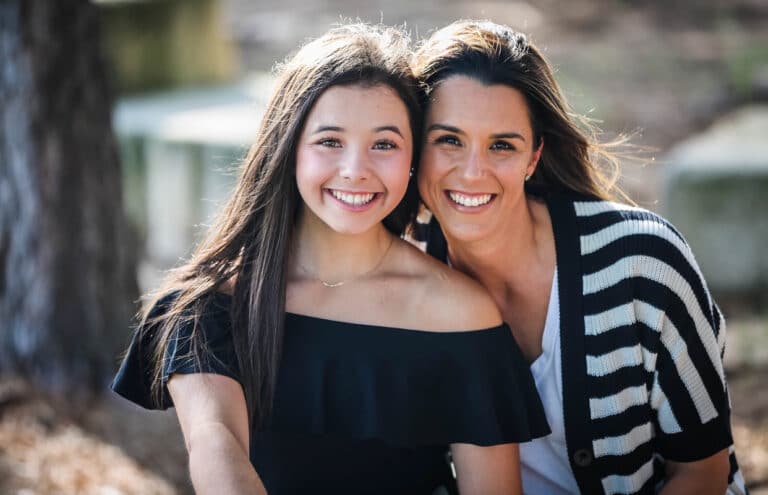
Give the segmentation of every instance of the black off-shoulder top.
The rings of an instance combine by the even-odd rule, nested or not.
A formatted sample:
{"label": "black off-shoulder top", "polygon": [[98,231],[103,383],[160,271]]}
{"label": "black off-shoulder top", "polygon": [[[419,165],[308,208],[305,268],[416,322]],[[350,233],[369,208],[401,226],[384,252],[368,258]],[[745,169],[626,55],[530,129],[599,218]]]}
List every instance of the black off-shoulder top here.
{"label": "black off-shoulder top", "polygon": [[[453,478],[445,456],[449,443],[487,445],[524,442],[550,433],[530,371],[507,326],[456,332],[434,332],[343,322],[287,313],[283,349],[272,413],[261,430],[252,432],[250,459],[271,495],[300,493],[367,494],[430,494],[437,486],[450,484]],[[238,380],[238,371],[231,338],[230,296],[218,293],[198,324],[210,354],[201,366],[188,357],[190,325],[178,328],[164,359],[163,384],[175,373],[213,372]],[[150,331],[143,340],[136,333],[112,385],[114,392],[146,408],[167,408],[173,404],[164,386],[162,404],[154,404],[150,394],[152,349],[148,346]],[[168,302],[168,297],[157,304],[149,316],[161,314]]]}

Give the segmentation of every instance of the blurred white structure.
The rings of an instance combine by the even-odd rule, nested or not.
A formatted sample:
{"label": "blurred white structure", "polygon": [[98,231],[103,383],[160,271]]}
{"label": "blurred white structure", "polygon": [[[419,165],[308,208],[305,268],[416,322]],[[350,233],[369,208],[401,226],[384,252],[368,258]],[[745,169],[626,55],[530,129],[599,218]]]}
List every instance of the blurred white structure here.
{"label": "blurred white structure", "polygon": [[677,226],[689,242],[711,288],[716,291],[738,295],[756,295],[762,300],[768,299],[768,105],[756,105],[741,109],[717,122],[709,129],[684,141],[672,149],[664,160],[665,186],[664,214]]}
{"label": "blurred white structure", "polygon": [[254,138],[271,89],[272,77],[266,73],[252,75],[239,83],[227,86],[192,90],[187,89],[146,96],[126,98],[118,102],[114,114],[114,125],[120,144],[125,180],[125,199],[129,215],[144,242],[145,249],[140,277],[142,290],[152,287],[161,271],[176,265],[180,258],[187,255],[207,223],[227,196],[235,180],[236,168]]}

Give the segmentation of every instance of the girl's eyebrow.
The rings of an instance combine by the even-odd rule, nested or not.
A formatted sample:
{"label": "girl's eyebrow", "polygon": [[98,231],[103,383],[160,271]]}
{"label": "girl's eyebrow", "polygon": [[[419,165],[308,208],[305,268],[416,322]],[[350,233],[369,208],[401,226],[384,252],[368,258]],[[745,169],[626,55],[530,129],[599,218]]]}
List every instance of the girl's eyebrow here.
{"label": "girl's eyebrow", "polygon": [[395,133],[402,137],[403,137],[402,133],[396,125],[387,125],[385,126],[381,126],[374,129],[375,132],[390,131]]}
{"label": "girl's eyebrow", "polygon": [[345,129],[342,128],[337,126],[320,126],[314,130],[312,134],[315,134],[328,131],[341,132]]}
{"label": "girl's eyebrow", "polygon": [[[320,126],[312,132],[313,135],[318,133],[330,131],[335,132],[344,132],[344,128],[337,126]],[[395,133],[402,137],[403,135],[399,128],[395,125],[387,125],[383,126],[377,127],[373,130],[376,132],[390,131]]]}

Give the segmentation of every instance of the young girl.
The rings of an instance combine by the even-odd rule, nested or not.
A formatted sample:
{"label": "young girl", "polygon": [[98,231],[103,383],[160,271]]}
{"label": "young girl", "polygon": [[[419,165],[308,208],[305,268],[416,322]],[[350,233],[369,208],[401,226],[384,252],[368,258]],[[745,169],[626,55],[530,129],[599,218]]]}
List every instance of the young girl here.
{"label": "young girl", "polygon": [[139,327],[112,388],[143,407],[163,408],[175,405],[189,453],[191,477],[197,493],[347,493],[426,494],[453,481],[444,453],[450,444],[461,493],[512,494],[520,492],[517,443],[549,432],[530,374],[508,328],[503,325],[492,300],[477,285],[418,251],[398,237],[414,217],[418,201],[413,168],[421,127],[417,86],[408,65],[408,39],[394,29],[356,25],[337,28],[303,47],[282,70],[255,144],[247,157],[236,189],[219,219],[188,263],[174,272]]}

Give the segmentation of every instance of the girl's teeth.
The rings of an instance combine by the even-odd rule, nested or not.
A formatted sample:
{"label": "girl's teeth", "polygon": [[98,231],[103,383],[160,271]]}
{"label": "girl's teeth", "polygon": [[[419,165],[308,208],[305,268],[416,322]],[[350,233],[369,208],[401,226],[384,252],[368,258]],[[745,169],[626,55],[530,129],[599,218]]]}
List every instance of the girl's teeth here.
{"label": "girl's teeth", "polygon": [[487,204],[490,200],[492,196],[491,194],[486,194],[475,196],[468,196],[454,192],[449,192],[450,198],[455,202],[463,206],[468,206],[475,207]]}
{"label": "girl's teeth", "polygon": [[375,195],[374,193],[358,194],[353,194],[332,190],[331,193],[335,198],[347,204],[354,206],[358,206],[363,205],[369,203],[373,199]]}

